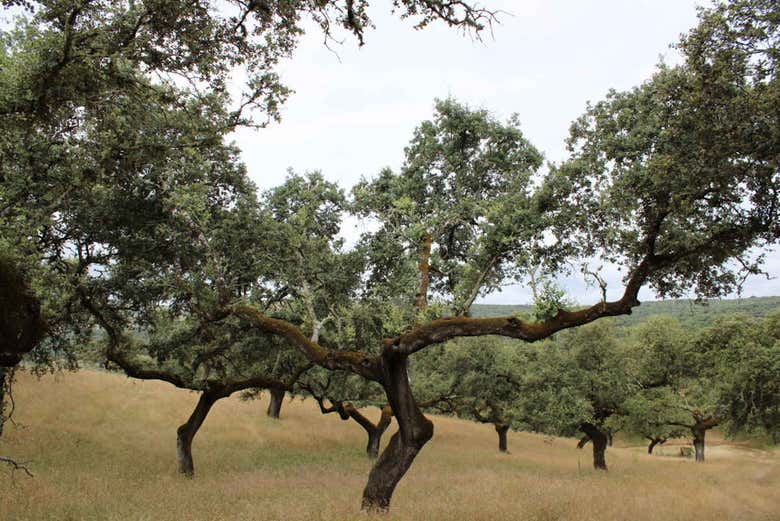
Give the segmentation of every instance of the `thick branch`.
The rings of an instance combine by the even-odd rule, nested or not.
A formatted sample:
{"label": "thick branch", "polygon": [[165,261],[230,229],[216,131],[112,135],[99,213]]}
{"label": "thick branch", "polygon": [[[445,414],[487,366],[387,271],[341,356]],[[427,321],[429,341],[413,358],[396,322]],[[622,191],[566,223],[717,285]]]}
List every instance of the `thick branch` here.
{"label": "thick branch", "polygon": [[311,362],[328,369],[334,370],[338,369],[345,370],[361,375],[368,379],[379,382],[381,380],[380,359],[360,352],[348,351],[332,351],[309,339],[294,325],[286,321],[269,317],[252,307],[244,305],[233,306],[230,311],[246,320],[254,327],[265,332],[282,336],[292,345],[301,351]]}
{"label": "thick branch", "polygon": [[602,302],[577,311],[567,311],[561,310],[553,317],[547,320],[538,322],[526,322],[514,316],[487,318],[454,317],[440,319],[423,324],[400,336],[385,341],[385,348],[402,355],[412,354],[430,345],[442,343],[457,337],[495,335],[521,339],[530,342],[541,340],[561,330],[587,324],[601,317],[622,315],[631,313],[632,308],[639,305],[637,298],[639,290],[650,269],[650,262],[646,259],[634,270],[621,299],[613,302]]}

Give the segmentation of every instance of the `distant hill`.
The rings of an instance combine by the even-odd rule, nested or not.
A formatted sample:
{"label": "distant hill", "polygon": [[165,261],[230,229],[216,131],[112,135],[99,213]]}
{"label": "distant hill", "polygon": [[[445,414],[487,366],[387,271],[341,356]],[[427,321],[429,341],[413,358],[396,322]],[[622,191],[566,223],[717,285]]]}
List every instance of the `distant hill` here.
{"label": "distant hill", "polygon": [[[663,314],[675,316],[684,325],[692,327],[698,327],[709,324],[714,318],[720,315],[735,313],[742,313],[759,318],[780,307],[780,295],[771,297],[754,297],[738,299],[714,299],[706,301],[702,304],[695,304],[689,300],[676,300],[648,301],[633,309],[632,314],[615,318],[619,326],[633,326],[643,321],[650,316]],[[489,317],[502,316],[517,313],[530,313],[533,307],[529,305],[508,305],[476,304],[472,307],[472,317]]]}

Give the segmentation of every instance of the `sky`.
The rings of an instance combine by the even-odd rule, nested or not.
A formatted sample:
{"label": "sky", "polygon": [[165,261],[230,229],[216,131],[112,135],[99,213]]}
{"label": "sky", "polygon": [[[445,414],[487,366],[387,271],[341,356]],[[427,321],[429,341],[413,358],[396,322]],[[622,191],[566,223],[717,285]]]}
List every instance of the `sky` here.
{"label": "sky", "polygon": [[[438,23],[421,30],[413,30],[413,22],[390,14],[390,1],[376,0],[370,13],[377,28],[366,33],[363,48],[347,35],[343,43],[324,45],[323,35],[312,26],[291,59],[282,64],[280,73],[285,83],[295,91],[282,110],[282,121],[259,130],[243,129],[234,134],[250,175],[262,190],[282,183],[289,167],[300,173],[317,170],[347,190],[363,177],[373,177],[386,165],[398,170],[403,160],[403,150],[417,125],[432,116],[434,100],[450,96],[473,107],[486,108],[502,120],[517,112],[525,135],[552,163],[565,159],[565,141],[570,123],[586,110],[587,103],[601,100],[610,89],[627,90],[649,78],[660,61],[672,64],[679,59],[670,45],[696,24],[696,1],[682,0],[485,0],[483,6],[504,12],[496,25],[479,40]],[[559,281],[575,301],[584,305],[600,299],[599,288],[587,287],[580,274]],[[530,302],[530,292],[524,287],[509,286],[480,300],[485,303],[514,304]],[[742,296],[780,295],[780,280],[754,276],[745,283]],[[622,294],[621,274],[608,265],[604,270],[609,299]],[[367,229],[367,223],[349,220],[342,231],[348,241]],[[780,275],[780,253],[769,253],[766,268],[772,277]],[[656,298],[650,290],[644,288],[639,298],[649,300]]]}

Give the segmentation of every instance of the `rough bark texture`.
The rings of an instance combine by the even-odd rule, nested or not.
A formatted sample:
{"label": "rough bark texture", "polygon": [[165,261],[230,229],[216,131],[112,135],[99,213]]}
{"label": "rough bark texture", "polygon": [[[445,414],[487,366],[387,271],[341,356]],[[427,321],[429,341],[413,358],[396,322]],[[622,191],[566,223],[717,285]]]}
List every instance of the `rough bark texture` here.
{"label": "rough bark texture", "polygon": [[192,455],[192,442],[196,434],[214,403],[223,396],[213,394],[205,392],[202,393],[196,406],[188,420],[177,429],[177,451],[179,472],[189,478],[194,477],[194,465]]}
{"label": "rough bark texture", "polygon": [[594,469],[607,471],[607,467],[605,459],[605,454],[608,443],[608,435],[595,425],[586,423],[581,425],[580,429],[585,433],[592,443],[593,447],[593,461]]}
{"label": "rough bark texture", "polygon": [[285,395],[285,391],[282,389],[277,389],[273,388],[269,390],[270,398],[267,410],[267,416],[274,419],[279,419],[281,409]]}
{"label": "rough bark texture", "polygon": [[508,425],[501,424],[497,424],[494,426],[498,435],[499,441],[499,451],[505,453],[508,451],[507,440],[507,434],[509,429]]}
{"label": "rough bark texture", "polygon": [[392,409],[400,428],[392,437],[389,443],[376,462],[369,475],[368,481],[363,493],[362,508],[368,511],[387,511],[393,492],[398,483],[408,470],[420,450],[433,437],[433,424],[422,414],[415,401],[409,386],[406,357],[397,355],[388,350],[383,355],[383,384]]}

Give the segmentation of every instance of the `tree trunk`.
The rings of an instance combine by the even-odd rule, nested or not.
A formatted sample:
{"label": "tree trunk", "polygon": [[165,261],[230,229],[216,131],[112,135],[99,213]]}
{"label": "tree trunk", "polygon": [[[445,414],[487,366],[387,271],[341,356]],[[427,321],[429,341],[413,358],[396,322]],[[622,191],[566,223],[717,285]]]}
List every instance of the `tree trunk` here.
{"label": "tree trunk", "polygon": [[367,454],[369,458],[373,460],[377,458],[379,454],[379,450],[382,436],[389,426],[392,420],[393,412],[391,407],[388,405],[382,408],[380,418],[375,427],[366,429],[368,434]]}
{"label": "tree trunk", "polygon": [[508,451],[507,446],[507,433],[509,429],[509,425],[499,424],[494,425],[494,426],[499,438],[499,445],[498,447],[500,452],[505,453]]}
{"label": "tree trunk", "polygon": [[279,419],[282,405],[285,394],[284,390],[272,388],[273,389],[269,389],[270,397],[269,404],[267,410],[267,416],[274,419]]}
{"label": "tree trunk", "polygon": [[368,435],[368,440],[367,447],[366,451],[369,458],[373,460],[378,457],[382,434],[379,430],[373,429],[367,431]]}
{"label": "tree trunk", "polygon": [[706,429],[694,427],[692,430],[693,434],[693,441],[695,453],[695,462],[703,462],[705,458],[704,456],[705,444],[705,439]]}
{"label": "tree trunk", "polygon": [[383,451],[370,472],[367,484],[363,492],[362,509],[368,511],[387,511],[394,489],[410,467],[416,456],[425,444],[433,435],[433,425],[420,411],[410,389],[407,370],[407,359],[388,350],[383,354],[383,386],[394,414],[398,422],[399,428]]}
{"label": "tree trunk", "polygon": [[593,461],[594,469],[607,471],[607,467],[605,459],[605,454],[608,443],[608,436],[599,428],[595,425],[591,424],[582,424],[580,428],[591,440],[593,447]]}
{"label": "tree trunk", "polygon": [[433,238],[430,234],[426,234],[423,239],[419,255],[418,264],[419,278],[418,289],[415,298],[415,306],[418,310],[427,308],[427,297],[430,281],[430,264],[429,266]]}
{"label": "tree trunk", "polygon": [[189,478],[194,477],[194,465],[192,455],[192,442],[196,434],[214,403],[223,396],[221,396],[205,392],[202,393],[196,406],[188,420],[177,429],[177,449],[179,472]]}
{"label": "tree trunk", "polygon": [[648,446],[648,454],[652,454],[655,446],[658,445],[663,444],[668,440],[665,438],[660,437],[650,438],[646,438],[650,440],[650,442]]}
{"label": "tree trunk", "polygon": [[5,402],[6,380],[9,377],[10,369],[0,366],[0,436],[2,436],[6,417],[5,416]]}

